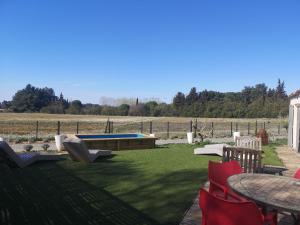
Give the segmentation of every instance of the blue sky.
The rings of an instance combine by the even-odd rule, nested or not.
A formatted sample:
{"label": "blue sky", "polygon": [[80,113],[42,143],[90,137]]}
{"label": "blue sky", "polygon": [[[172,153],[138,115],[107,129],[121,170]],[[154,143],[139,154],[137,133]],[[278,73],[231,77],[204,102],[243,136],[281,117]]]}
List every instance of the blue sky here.
{"label": "blue sky", "polygon": [[285,81],[288,93],[300,88],[300,1],[254,0],[208,0],[204,1],[182,0],[94,0],[79,1],[73,0],[0,0],[0,77],[1,81],[0,100],[11,99],[14,93],[29,83],[35,86],[55,88],[56,94],[62,92],[69,99],[79,99],[85,102],[99,103],[100,96],[119,97],[159,98],[169,103],[177,91],[188,92],[194,85],[198,90],[239,91],[245,86],[264,82],[267,86],[275,87],[278,77]]}

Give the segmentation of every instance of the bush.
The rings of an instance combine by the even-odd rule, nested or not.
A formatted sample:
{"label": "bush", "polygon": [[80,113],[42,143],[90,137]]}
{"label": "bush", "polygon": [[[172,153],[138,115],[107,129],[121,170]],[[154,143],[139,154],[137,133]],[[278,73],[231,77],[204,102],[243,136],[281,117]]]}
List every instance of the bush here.
{"label": "bush", "polygon": [[22,141],[22,139],[20,138],[16,138],[14,142],[15,142],[15,144],[21,143]]}
{"label": "bush", "polygon": [[28,139],[28,143],[34,143],[36,140],[37,139],[33,137],[29,137]]}
{"label": "bush", "polygon": [[50,140],[51,139],[47,137],[43,139],[44,144],[45,143],[48,143]]}
{"label": "bush", "polygon": [[47,151],[50,146],[49,144],[45,143],[41,146],[45,152],[46,151]]}
{"label": "bush", "polygon": [[30,152],[32,150],[33,146],[31,145],[24,145],[23,148],[25,151]]}

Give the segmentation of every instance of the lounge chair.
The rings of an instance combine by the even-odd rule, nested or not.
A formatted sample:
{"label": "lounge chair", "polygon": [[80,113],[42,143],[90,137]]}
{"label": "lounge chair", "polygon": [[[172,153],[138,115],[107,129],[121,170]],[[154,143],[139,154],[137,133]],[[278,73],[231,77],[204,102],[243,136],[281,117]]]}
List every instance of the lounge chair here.
{"label": "lounge chair", "polygon": [[216,155],[223,156],[223,147],[229,146],[225,144],[210,144],[208,145],[203,146],[205,147],[199,148],[194,149],[194,154],[199,155]]}
{"label": "lounge chair", "polygon": [[22,153],[17,153],[4,141],[0,141],[0,161],[3,161],[9,165],[16,166],[22,168],[23,168],[34,163],[38,161],[47,161],[58,160],[62,159],[61,156],[55,154],[45,153],[30,152]]}
{"label": "lounge chair", "polygon": [[75,138],[68,138],[64,140],[63,144],[65,148],[65,150],[67,150],[72,160],[77,161],[88,163],[94,162],[98,157],[103,156],[107,156],[111,155],[112,150],[89,150],[85,144],[81,139]]}

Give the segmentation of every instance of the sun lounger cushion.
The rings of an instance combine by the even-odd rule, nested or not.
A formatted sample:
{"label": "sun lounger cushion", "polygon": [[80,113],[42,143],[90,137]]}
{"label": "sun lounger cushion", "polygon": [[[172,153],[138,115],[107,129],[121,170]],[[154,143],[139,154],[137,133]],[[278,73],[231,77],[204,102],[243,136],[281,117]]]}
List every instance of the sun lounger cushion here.
{"label": "sun lounger cushion", "polygon": [[101,156],[106,156],[111,154],[111,150],[89,150],[85,144],[81,139],[75,138],[66,138],[63,143],[65,148],[69,153],[70,156],[72,160],[76,161],[80,161],[88,163],[92,162],[96,159]]}

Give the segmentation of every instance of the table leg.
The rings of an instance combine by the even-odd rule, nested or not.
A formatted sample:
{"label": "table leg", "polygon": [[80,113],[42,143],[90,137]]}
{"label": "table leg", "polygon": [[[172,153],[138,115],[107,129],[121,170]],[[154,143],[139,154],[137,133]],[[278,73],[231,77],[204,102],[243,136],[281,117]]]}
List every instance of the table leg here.
{"label": "table leg", "polygon": [[294,220],[294,225],[300,225],[300,215],[299,214],[297,215],[293,213],[291,214]]}

